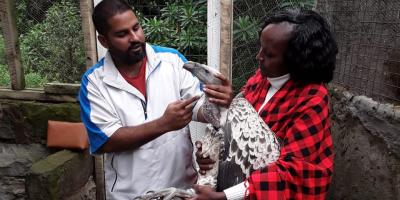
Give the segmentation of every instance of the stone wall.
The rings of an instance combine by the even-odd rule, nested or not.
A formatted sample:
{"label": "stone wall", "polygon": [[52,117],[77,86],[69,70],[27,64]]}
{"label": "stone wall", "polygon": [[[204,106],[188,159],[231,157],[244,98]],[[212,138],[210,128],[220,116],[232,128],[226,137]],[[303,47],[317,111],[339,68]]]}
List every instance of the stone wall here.
{"label": "stone wall", "polygon": [[46,146],[47,120],[54,120],[75,122],[80,121],[79,111],[79,107],[76,102],[70,103],[50,103],[31,101],[9,100],[2,99],[0,102],[0,200],[35,199],[95,199],[95,186],[92,179],[93,169],[93,163],[92,159],[87,152],[74,151],[57,149],[48,149]]}
{"label": "stone wall", "polygon": [[332,104],[332,113],[331,117],[332,127],[332,134],[334,142],[335,154],[335,168],[333,180],[328,199],[378,199],[383,200],[400,199],[400,106],[380,103],[364,96],[355,96],[348,92],[336,86],[331,86]]}

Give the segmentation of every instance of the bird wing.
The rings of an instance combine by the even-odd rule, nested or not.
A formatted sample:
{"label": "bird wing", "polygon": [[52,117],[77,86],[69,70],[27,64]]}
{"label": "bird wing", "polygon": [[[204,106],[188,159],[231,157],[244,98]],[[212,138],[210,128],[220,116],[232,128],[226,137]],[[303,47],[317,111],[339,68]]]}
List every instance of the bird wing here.
{"label": "bird wing", "polygon": [[274,133],[258,114],[250,103],[244,98],[239,96],[233,100],[228,111],[227,121],[228,131],[231,135],[231,138],[228,157],[228,161],[232,160],[241,167],[243,173],[248,177],[251,172],[266,166],[271,163],[276,161],[279,157],[280,153],[280,147],[279,142]]}

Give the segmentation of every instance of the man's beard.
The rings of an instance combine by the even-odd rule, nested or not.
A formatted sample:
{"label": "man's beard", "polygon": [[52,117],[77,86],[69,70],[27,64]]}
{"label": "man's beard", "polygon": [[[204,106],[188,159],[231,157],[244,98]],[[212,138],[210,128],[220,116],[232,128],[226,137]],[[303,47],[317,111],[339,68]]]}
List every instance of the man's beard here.
{"label": "man's beard", "polygon": [[[146,56],[145,43],[133,43],[129,48],[124,54],[122,60],[124,63],[129,65],[134,64],[139,62]],[[140,51],[133,51],[133,49],[137,48],[140,44]]]}

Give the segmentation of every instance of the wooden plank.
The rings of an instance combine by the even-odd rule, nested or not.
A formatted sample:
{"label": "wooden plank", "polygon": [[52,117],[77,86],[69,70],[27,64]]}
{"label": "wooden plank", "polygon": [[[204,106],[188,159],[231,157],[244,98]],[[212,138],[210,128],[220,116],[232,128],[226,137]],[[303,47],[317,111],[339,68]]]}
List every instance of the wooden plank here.
{"label": "wooden plank", "polygon": [[220,43],[220,70],[222,74],[226,76],[229,80],[232,80],[232,47],[233,39],[232,35],[233,29],[233,1],[231,0],[221,0],[220,3],[220,17],[221,15],[220,22],[220,26],[221,30],[220,35],[221,42]]}
{"label": "wooden plank", "polygon": [[84,40],[86,59],[86,68],[88,68],[95,64],[97,62],[97,58],[96,37],[96,30],[95,30],[91,15],[92,15],[93,9],[93,1],[91,0],[80,0],[80,8],[81,16],[82,28],[84,35]]}
{"label": "wooden plank", "polygon": [[[98,58],[96,32],[92,19],[92,15],[94,3],[93,0],[80,0],[80,7],[82,22],[82,26],[84,34],[84,38],[86,55],[86,63],[87,67],[86,68],[90,67],[96,63]],[[103,155],[95,155],[94,158],[95,172],[96,194],[96,200],[105,200],[105,187],[104,164],[104,159]]]}
{"label": "wooden plank", "polygon": [[4,37],[6,56],[8,66],[10,74],[11,81],[11,85],[12,89],[17,90],[21,90],[25,88],[25,82],[23,69],[21,63],[21,58],[18,37],[19,39],[16,25],[15,2],[14,0],[0,0],[0,17],[2,26],[2,30]]}
{"label": "wooden plank", "polygon": [[0,99],[9,99],[22,100],[33,101],[54,102],[78,102],[77,97],[77,95],[55,94],[50,94],[46,93],[42,90],[38,89],[32,89],[16,90],[1,88],[0,91]]}
{"label": "wooden plank", "polygon": [[75,95],[75,96],[79,93],[80,85],[81,84],[65,83],[46,83],[44,86],[44,92],[47,94],[52,94],[71,95]]}

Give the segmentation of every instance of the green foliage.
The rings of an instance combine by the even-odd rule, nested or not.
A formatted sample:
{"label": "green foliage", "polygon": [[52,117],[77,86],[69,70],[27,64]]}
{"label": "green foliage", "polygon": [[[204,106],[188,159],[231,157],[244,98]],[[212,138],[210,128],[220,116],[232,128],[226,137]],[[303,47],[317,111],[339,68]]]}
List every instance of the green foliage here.
{"label": "green foliage", "polygon": [[[206,31],[207,23],[207,10],[206,1],[178,0],[179,1],[166,2],[166,6],[160,10],[160,15],[156,17],[147,18],[143,15],[142,24],[148,42],[160,45],[176,48],[190,59],[191,59],[190,55],[205,55],[207,47],[207,36]],[[196,60],[199,62],[205,62],[205,57]]]}
{"label": "green foliage", "polygon": [[9,72],[6,66],[7,65],[0,64],[0,87],[10,87],[11,82]]}
{"label": "green foliage", "polygon": [[[43,80],[66,82],[76,82],[80,80],[80,77],[85,64],[85,58],[83,42],[83,37],[81,29],[81,21],[79,15],[79,11],[75,4],[64,0],[54,4],[48,10],[45,18],[42,22],[35,25],[24,35],[21,36],[21,51],[23,64],[26,74],[33,73],[27,77],[31,78],[33,85],[41,85]],[[38,78],[39,74],[42,78]]]}
{"label": "green foliage", "polygon": [[163,19],[159,19],[155,17],[151,18],[143,18],[142,24],[148,41],[152,43],[158,44],[162,44],[167,45],[170,41],[170,35],[165,33],[169,33],[171,30],[165,25],[166,23]]}
{"label": "green foliage", "polygon": [[27,6],[28,0],[16,0],[16,4],[15,2],[16,8],[16,15],[17,13],[16,21],[18,29],[18,31],[20,34],[24,34],[35,24],[33,20],[28,17],[27,16],[29,11],[27,8]]}
{"label": "green foliage", "polygon": [[232,78],[233,76],[232,83],[234,93],[238,93],[249,77],[254,73],[256,66],[255,54],[249,53],[249,50],[256,49],[258,42],[258,33],[260,26],[259,21],[247,15],[243,15],[233,20],[233,38],[234,40],[233,45],[233,49],[235,57],[233,59]]}
{"label": "green foliage", "polygon": [[[47,82],[46,78],[43,77],[37,73],[31,72],[33,73],[29,73],[25,74],[25,79],[26,87],[28,88],[32,88],[43,87],[46,82]],[[10,87],[11,82],[10,75],[9,71],[6,65],[0,64],[0,87]]]}
{"label": "green foliage", "polygon": [[28,88],[32,88],[43,87],[45,83],[47,83],[48,82],[46,78],[46,77],[41,76],[39,73],[32,72],[30,73],[26,73],[25,75],[25,79],[26,87]]}
{"label": "green foliage", "polygon": [[235,41],[242,42],[246,42],[250,40],[253,40],[258,37],[258,24],[256,20],[252,19],[248,16],[240,16],[235,20],[233,22],[234,26],[233,31],[233,36]]}
{"label": "green foliage", "polygon": [[0,30],[0,65],[6,65],[6,61],[5,46],[4,39],[2,34]]}

